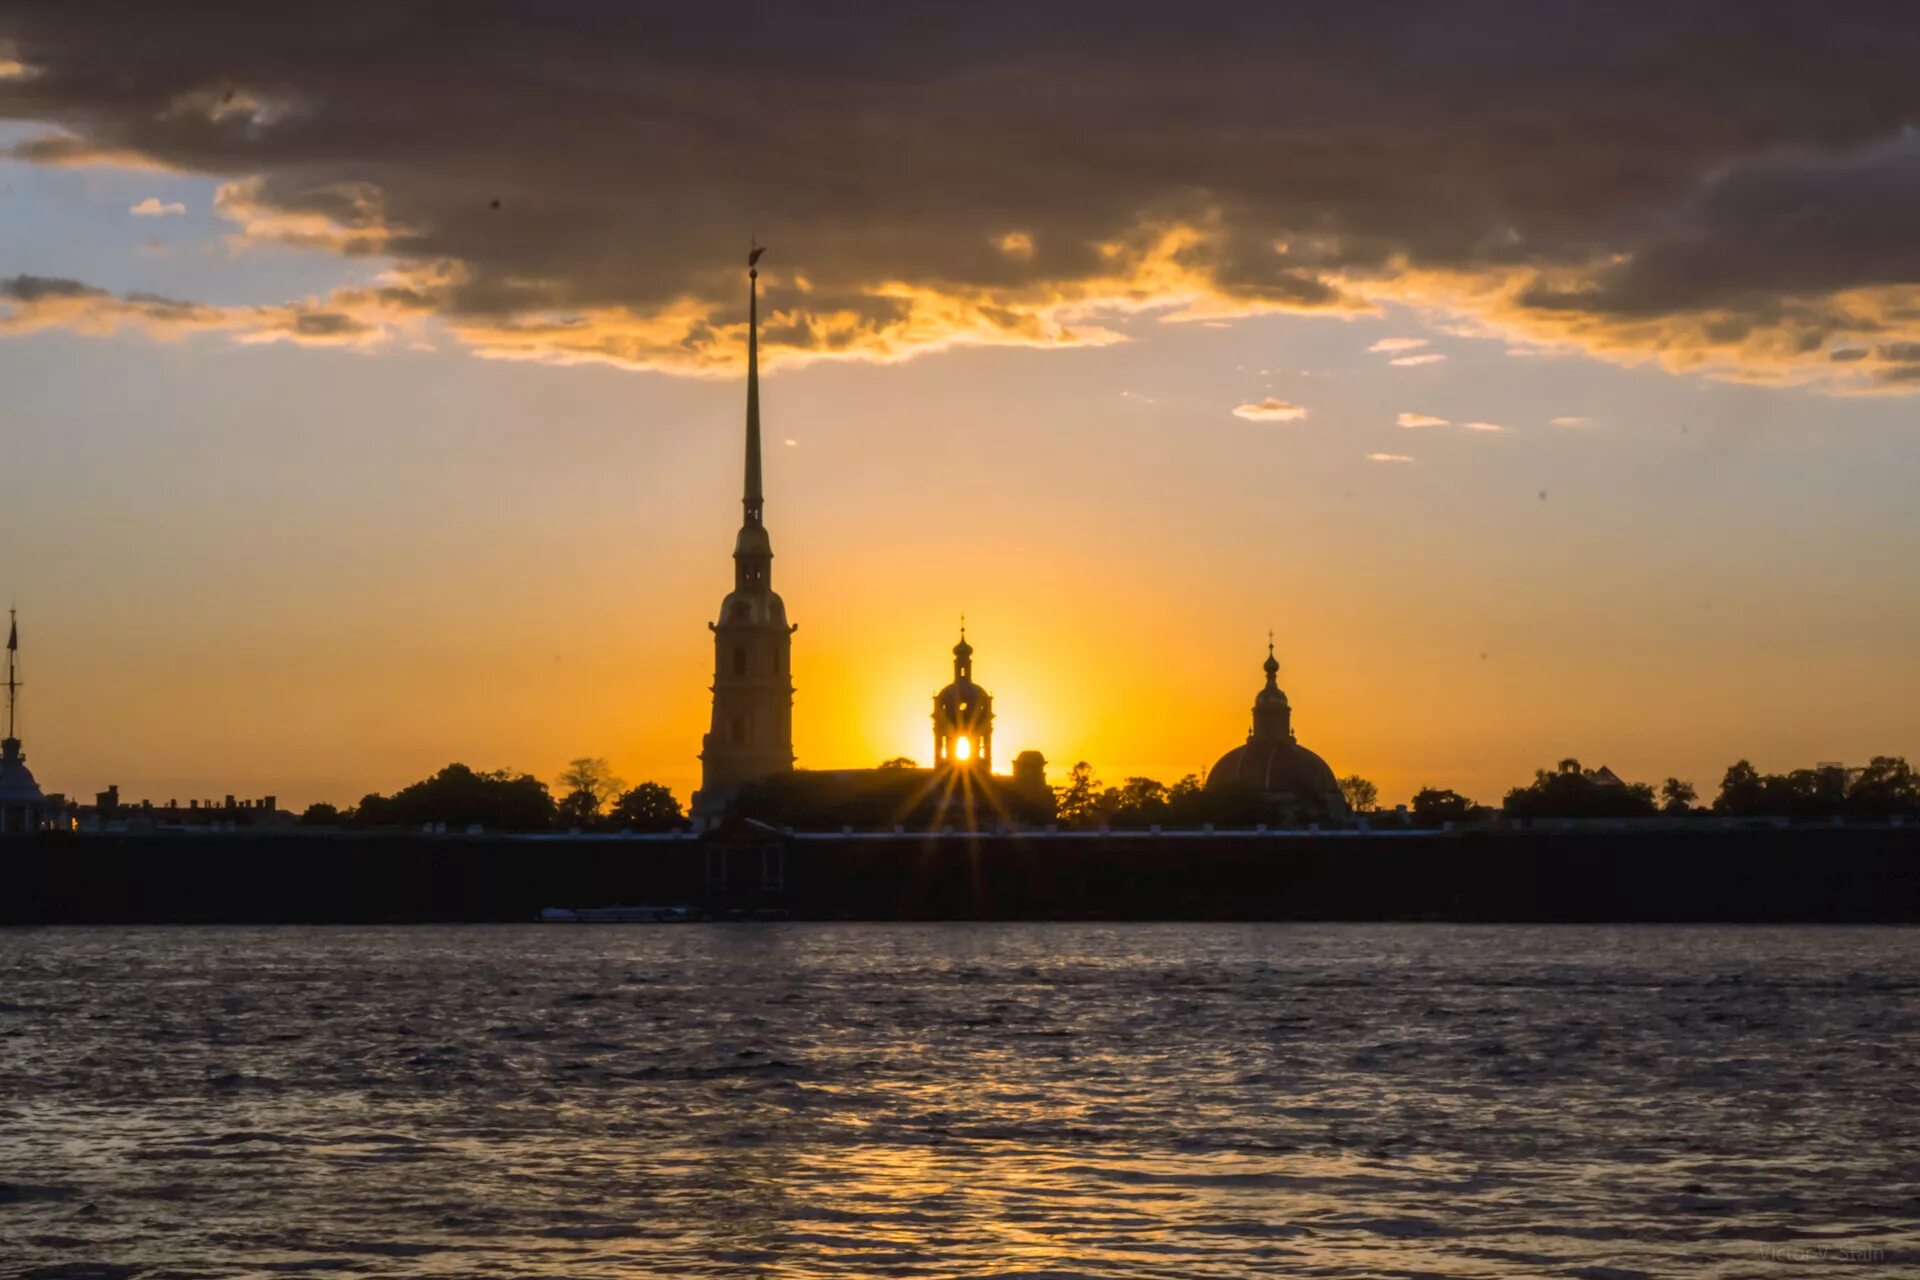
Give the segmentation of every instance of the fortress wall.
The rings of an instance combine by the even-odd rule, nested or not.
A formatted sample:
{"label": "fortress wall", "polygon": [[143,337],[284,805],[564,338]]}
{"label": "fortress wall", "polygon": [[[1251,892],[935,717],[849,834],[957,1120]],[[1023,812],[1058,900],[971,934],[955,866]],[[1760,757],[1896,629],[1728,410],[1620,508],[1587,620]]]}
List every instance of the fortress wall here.
{"label": "fortress wall", "polygon": [[0,922],[529,921],[544,907],[669,903],[783,911],[797,919],[1447,919],[1467,921],[1920,921],[1920,828],[1613,832],[1519,832],[1361,836],[1164,834],[1062,839],[1010,836],[777,837],[780,888],[762,890],[763,850],[733,848],[727,884],[710,891],[713,848],[688,838],[540,839],[358,835],[68,836],[13,843],[0,852]]}

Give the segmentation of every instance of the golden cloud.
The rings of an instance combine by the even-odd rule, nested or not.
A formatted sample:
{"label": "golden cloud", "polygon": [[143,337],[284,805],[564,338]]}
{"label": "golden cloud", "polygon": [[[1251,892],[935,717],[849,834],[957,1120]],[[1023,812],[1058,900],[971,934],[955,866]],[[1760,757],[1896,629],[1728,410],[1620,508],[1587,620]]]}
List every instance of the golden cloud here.
{"label": "golden cloud", "polygon": [[214,197],[215,214],[240,226],[227,242],[236,251],[268,245],[321,250],[352,256],[384,253],[393,237],[406,232],[387,223],[382,191],[369,182],[333,182],[300,188],[296,200],[290,197],[270,198],[265,178],[255,177],[220,185]]}
{"label": "golden cloud", "polygon": [[165,342],[213,332],[245,344],[287,342],[304,345],[371,348],[418,324],[427,313],[414,291],[397,282],[381,287],[337,290],[323,298],[263,306],[222,306],[180,301],[146,293],[114,294],[70,279],[20,276],[0,281],[0,334],[20,334],[58,328],[92,336],[133,332]]}
{"label": "golden cloud", "polygon": [[1300,420],[1307,416],[1307,410],[1302,406],[1269,396],[1261,401],[1239,405],[1232,411],[1235,416],[1251,421],[1268,422],[1283,422]]}

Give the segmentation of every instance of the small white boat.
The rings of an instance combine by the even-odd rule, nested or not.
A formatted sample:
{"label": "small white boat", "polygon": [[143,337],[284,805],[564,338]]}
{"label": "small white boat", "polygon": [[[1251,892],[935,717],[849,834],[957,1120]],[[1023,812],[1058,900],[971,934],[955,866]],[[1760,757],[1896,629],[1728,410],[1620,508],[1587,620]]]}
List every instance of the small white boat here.
{"label": "small white boat", "polygon": [[615,905],[599,907],[547,907],[540,912],[540,921],[546,923],[684,923],[695,919],[694,911],[684,906],[628,906]]}

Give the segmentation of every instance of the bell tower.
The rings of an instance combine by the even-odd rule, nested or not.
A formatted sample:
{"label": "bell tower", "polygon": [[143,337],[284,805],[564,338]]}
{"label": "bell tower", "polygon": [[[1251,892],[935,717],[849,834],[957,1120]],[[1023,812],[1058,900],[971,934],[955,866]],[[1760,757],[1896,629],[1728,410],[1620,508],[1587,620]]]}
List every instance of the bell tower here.
{"label": "bell tower", "polygon": [[711,723],[701,745],[702,783],[690,806],[694,817],[710,817],[724,810],[742,783],[793,770],[792,730],[791,633],[798,628],[788,625],[783,602],[771,587],[771,542],[763,520],[760,405],[757,351],[757,263],[764,249],[755,245],[749,255],[749,317],[743,519],[733,551],[735,586],[722,602],[718,622],[708,623],[716,644]]}
{"label": "bell tower", "polygon": [[973,649],[966,639],[963,619],[959,641],[953,649],[954,680],[935,695],[933,708],[934,768],[959,767],[976,769],[983,773],[992,772],[992,696],[972,680]]}

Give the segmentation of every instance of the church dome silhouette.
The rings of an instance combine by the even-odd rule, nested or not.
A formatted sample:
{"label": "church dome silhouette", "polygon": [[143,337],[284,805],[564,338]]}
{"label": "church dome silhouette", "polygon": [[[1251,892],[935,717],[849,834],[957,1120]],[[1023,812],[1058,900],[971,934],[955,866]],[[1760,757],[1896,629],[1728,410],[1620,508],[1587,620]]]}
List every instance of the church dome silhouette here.
{"label": "church dome silhouette", "polygon": [[1324,799],[1341,795],[1333,770],[1319,755],[1297,743],[1250,740],[1224,754],[1208,774],[1206,788],[1217,791],[1233,783],[1243,784],[1260,793],[1291,793],[1305,798]]}
{"label": "church dome silhouette", "polygon": [[1344,816],[1349,810],[1332,769],[1320,756],[1295,741],[1291,724],[1291,708],[1285,693],[1276,685],[1279,666],[1270,646],[1264,669],[1267,682],[1254,699],[1252,729],[1245,743],[1225,753],[1209,771],[1204,788],[1212,793],[1240,788],[1267,797],[1283,797],[1333,816]]}

